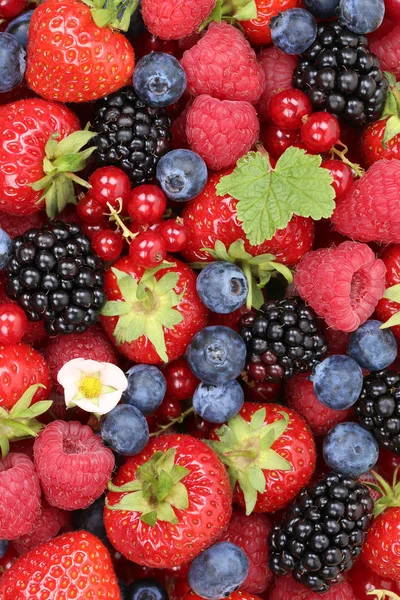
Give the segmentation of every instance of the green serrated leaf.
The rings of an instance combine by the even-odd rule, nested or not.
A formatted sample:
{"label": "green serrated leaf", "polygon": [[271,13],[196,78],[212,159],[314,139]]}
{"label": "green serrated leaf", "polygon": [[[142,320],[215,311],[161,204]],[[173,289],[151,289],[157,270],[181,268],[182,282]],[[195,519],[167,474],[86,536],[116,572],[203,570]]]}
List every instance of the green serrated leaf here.
{"label": "green serrated leaf", "polygon": [[238,201],[237,210],[238,219],[243,222],[243,228],[250,243],[256,245],[272,238],[278,229],[286,227],[293,215],[311,217],[315,220],[331,217],[335,206],[334,199],[335,193],[331,184],[333,180],[328,170],[320,168],[322,158],[318,155],[308,155],[301,149],[290,146],[279,159],[274,170],[271,169],[268,157],[259,152],[250,152],[239,160],[233,173],[221,178],[216,189],[218,195],[230,195]]}

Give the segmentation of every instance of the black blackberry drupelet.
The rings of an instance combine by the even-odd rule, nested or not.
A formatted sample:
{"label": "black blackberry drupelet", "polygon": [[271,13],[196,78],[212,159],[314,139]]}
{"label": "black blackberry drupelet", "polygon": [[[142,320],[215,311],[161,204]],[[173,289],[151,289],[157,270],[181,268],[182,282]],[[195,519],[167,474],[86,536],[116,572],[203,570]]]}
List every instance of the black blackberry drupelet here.
{"label": "black blackberry drupelet", "polygon": [[374,372],[364,378],[364,382],[362,392],[356,406],[357,414],[361,425],[370,431],[381,446],[394,452],[400,455],[400,374],[389,370],[382,370],[384,371]]}
{"label": "black blackberry drupelet", "polygon": [[52,335],[84,331],[97,320],[98,312],[105,303],[103,260],[92,251],[91,242],[82,232],[79,226],[56,221],[39,229],[31,229],[13,240],[12,252],[6,268],[7,280],[5,290],[8,296],[17,301],[26,313],[29,320],[36,321],[43,320],[47,332]]}
{"label": "black blackberry drupelet", "polygon": [[97,101],[95,105],[93,126],[98,135],[92,141],[98,147],[93,156],[100,166],[111,165],[118,167],[125,171],[134,185],[139,185],[155,177],[156,167],[159,159],[170,150],[170,144],[172,137],[170,129],[171,121],[165,109],[148,106],[138,98],[133,87],[125,87]]}
{"label": "black blackberry drupelet", "polygon": [[280,524],[276,524],[271,531],[269,540],[270,548],[269,564],[272,571],[279,576],[291,572],[294,578],[315,592],[325,592],[333,585],[343,580],[343,573],[351,569],[353,562],[359,555],[366,537],[366,533],[372,521],[374,503],[367,487],[359,483],[353,478],[331,472],[311,488],[303,490],[284,516]]}
{"label": "black blackberry drupelet", "polygon": [[297,372],[304,372],[312,369],[316,362],[322,359],[327,351],[327,344],[319,328],[316,315],[313,310],[305,305],[304,301],[297,297],[276,301],[267,301],[256,314],[250,313],[243,316],[239,322],[240,333],[247,346],[247,368],[250,378],[257,380],[290,378]]}
{"label": "black blackberry drupelet", "polygon": [[301,55],[298,65],[293,76],[293,86],[307,93],[314,110],[325,110],[353,125],[360,125],[377,120],[381,117],[387,95],[388,83],[379,67],[379,59],[367,48],[368,42],[365,36],[355,34],[337,22],[319,24],[317,39],[305,53]]}

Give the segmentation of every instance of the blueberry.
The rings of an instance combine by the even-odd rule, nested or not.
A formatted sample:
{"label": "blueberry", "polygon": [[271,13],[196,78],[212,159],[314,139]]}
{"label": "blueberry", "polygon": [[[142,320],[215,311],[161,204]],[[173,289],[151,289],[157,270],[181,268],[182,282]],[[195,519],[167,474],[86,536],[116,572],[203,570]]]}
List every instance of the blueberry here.
{"label": "blueberry", "polygon": [[203,598],[209,600],[216,600],[221,598],[225,598],[238,588],[247,577],[249,565],[247,557],[243,550],[234,544],[229,542],[219,542],[210,547],[194,559],[189,569],[188,579],[190,587],[194,592]]}
{"label": "blueberry", "polygon": [[324,405],[336,410],[343,410],[349,408],[356,402],[360,395],[363,383],[363,375],[360,366],[351,357],[343,355],[334,355],[327,358],[316,366],[310,378],[314,385],[314,392],[318,400]]}
{"label": "blueberry", "polygon": [[0,270],[4,269],[7,264],[9,258],[11,253],[12,247],[12,243],[11,239],[7,233],[2,229],[0,229]]}
{"label": "blueberry", "polygon": [[300,54],[306,51],[316,39],[318,28],[315,19],[310,13],[303,9],[299,8],[293,8],[280,13],[271,19],[270,26],[273,44],[285,53],[295,55]]}
{"label": "blueberry", "polygon": [[163,585],[158,580],[149,578],[135,580],[128,588],[127,595],[127,600],[168,600],[169,596],[167,591]]}
{"label": "blueberry", "polygon": [[164,192],[168,198],[178,202],[185,202],[197,196],[204,188],[207,182],[208,173],[206,165],[203,159],[196,153],[186,149],[180,149],[169,152],[160,159],[157,166],[156,176]]}
{"label": "blueberry", "polygon": [[202,270],[198,276],[196,284],[197,291],[203,303],[208,308],[215,313],[226,314],[233,312],[242,306],[246,301],[248,290],[248,285],[247,280],[242,270],[234,264],[228,262],[216,261],[208,265]]}
{"label": "blueberry", "polygon": [[324,459],[329,468],[338,473],[345,475],[349,475],[356,477],[371,470],[377,462],[379,455],[379,447],[377,442],[371,433],[358,424],[349,422],[350,423],[341,423],[332,428],[324,438],[323,447],[323,451]]}
{"label": "blueberry", "polygon": [[142,412],[144,416],[152,413],[158,409],[164,398],[166,390],[166,381],[164,376],[160,370],[156,366],[144,364],[134,365],[127,373],[128,386],[124,394],[124,398],[125,402],[135,407]]}
{"label": "blueberry", "polygon": [[120,454],[129,456],[141,452],[145,447],[149,440],[149,430],[147,422],[144,416],[135,406],[120,404],[107,414],[101,425],[101,435],[103,440],[111,449]]}
{"label": "blueberry", "polygon": [[307,10],[313,15],[318,18],[323,19],[330,19],[336,15],[340,0],[304,0],[304,4]]}
{"label": "blueberry", "polygon": [[381,24],[383,20],[385,12],[385,5],[384,0],[341,0],[339,6],[340,21],[352,31],[358,34],[366,34],[375,31]]}
{"label": "blueberry", "polygon": [[166,107],[176,102],[182,95],[186,88],[187,81],[185,72],[179,61],[172,55],[164,53],[152,52],[139,60],[135,68],[133,79],[133,83],[136,93],[142,101],[151,106],[158,107]]}
{"label": "blueberry", "polygon": [[202,383],[196,388],[193,398],[193,407],[197,414],[210,423],[223,423],[231,419],[239,412],[243,405],[244,399],[244,393],[242,388],[238,382],[234,380],[218,386]]}
{"label": "blueberry", "polygon": [[10,34],[14,36],[23,48],[26,49],[28,38],[28,34],[31,18],[33,14],[34,10],[29,10],[19,15],[9,23],[5,31]]}
{"label": "blueberry", "polygon": [[7,540],[0,540],[0,560],[4,556],[8,549],[9,543]]}
{"label": "blueberry", "polygon": [[23,47],[14,36],[9,33],[1,32],[0,35],[0,92],[2,93],[10,91],[17,87],[21,82],[24,76],[26,67],[26,53]]}
{"label": "blueberry", "polygon": [[99,498],[85,510],[78,510],[73,512],[73,523],[75,530],[84,530],[98,537],[103,543],[108,541],[104,520],[104,509],[105,503],[103,498]]}
{"label": "blueberry", "polygon": [[397,355],[398,345],[395,337],[390,329],[380,329],[382,322],[375,320],[368,320],[355,331],[351,334],[348,347],[348,354],[362,367],[369,370],[375,371],[384,369],[393,363]]}
{"label": "blueberry", "polygon": [[246,359],[246,347],[245,343],[239,334],[230,328],[223,326],[210,326],[204,328],[197,333],[193,338],[187,349],[187,360],[190,367],[193,372],[202,382],[214,385],[220,385],[228,382],[238,377],[244,368]]}

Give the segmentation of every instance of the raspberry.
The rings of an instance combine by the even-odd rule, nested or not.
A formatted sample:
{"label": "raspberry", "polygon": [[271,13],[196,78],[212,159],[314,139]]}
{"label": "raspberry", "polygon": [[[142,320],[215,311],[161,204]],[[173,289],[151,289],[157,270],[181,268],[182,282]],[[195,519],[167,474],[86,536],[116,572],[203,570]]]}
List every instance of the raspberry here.
{"label": "raspberry", "polygon": [[43,352],[53,380],[55,390],[63,396],[64,390],[57,382],[57,376],[59,371],[63,365],[73,359],[78,358],[88,359],[117,364],[117,358],[114,349],[103,330],[99,327],[95,326],[83,333],[60,336],[51,339],[48,345]]}
{"label": "raspberry", "polygon": [[90,427],[82,425],[78,422],[66,422],[58,420],[51,423],[41,431],[34,444],[34,455],[35,465],[42,489],[50,505],[66,510],[74,510],[86,508],[92,504],[104,491],[114,466],[114,458],[112,452],[104,446],[100,438],[94,434]]}
{"label": "raspberry", "polygon": [[337,231],[350,238],[365,242],[374,241],[381,243],[400,243],[400,161],[394,159],[389,161],[382,159],[373,164],[364,176],[354,184],[347,194],[337,199],[335,212],[332,217],[332,221]]}
{"label": "raspberry", "polygon": [[39,518],[41,509],[40,502],[41,494],[39,482],[33,463],[26,455],[17,453],[10,453],[4,460],[0,461],[0,539],[12,540],[30,532]]}
{"label": "raspberry", "polygon": [[278,579],[275,588],[269,596],[270,600],[321,600],[323,597],[323,600],[356,600],[355,596],[349,583],[345,581],[337,585],[332,586],[327,592],[322,595],[321,594],[312,592],[301,584],[295,581],[290,574]]}
{"label": "raspberry", "polygon": [[299,373],[285,383],[285,396],[289,406],[302,415],[308,422],[313,432],[317,435],[325,435],[336,424],[346,421],[351,420],[354,411],[352,409],[342,410],[333,410],[319,402],[314,394],[313,383],[308,380],[308,374]]}
{"label": "raspberry", "polygon": [[181,62],[186,72],[187,78],[187,88],[190,93],[195,96],[206,94],[221,100],[246,101],[255,104],[259,99],[264,88],[265,82],[264,72],[257,62],[255,52],[239,30],[224,22],[211,24],[203,38],[192,48],[185,52]]}
{"label": "raspberry", "polygon": [[154,35],[164,40],[173,39],[179,39],[194,33],[205,19],[209,16],[215,5],[215,0],[142,0],[142,17],[149,31]]}
{"label": "raspberry", "polygon": [[270,120],[269,111],[269,104],[271,99],[277,92],[288,89],[292,87],[292,80],[293,72],[297,64],[297,57],[285,53],[273,46],[269,46],[259,54],[258,59],[260,65],[265,75],[265,88],[261,96],[257,106],[258,113],[261,120],[266,122]]}
{"label": "raspberry", "polygon": [[301,296],[318,314],[326,320],[328,326],[344,331],[354,331],[370,317],[383,294],[385,289],[385,278],[386,268],[382,260],[376,259],[372,250],[367,245],[349,241],[341,244],[336,248],[321,249],[308,253],[299,263],[295,277],[295,283]]}
{"label": "raspberry", "polygon": [[256,111],[252,105],[246,102],[231,101],[214,99],[207,95],[200,95],[194,102],[188,111],[186,131],[189,143],[193,151],[197,152],[205,161],[210,168],[217,171],[234,165],[238,159],[249,151],[258,138],[259,130],[259,124]]}
{"label": "raspberry", "polygon": [[395,27],[386,35],[379,40],[371,43],[371,50],[380,60],[382,70],[392,72],[398,79],[400,76],[400,25]]}
{"label": "raspberry", "polygon": [[14,215],[10,215],[0,211],[0,226],[12,239],[24,233],[29,229],[34,228],[39,228],[46,220],[44,213],[37,213],[29,215],[19,215],[17,219]]}
{"label": "raspberry", "polygon": [[271,528],[271,524],[269,519],[266,515],[254,513],[247,516],[239,510],[235,510],[232,515],[228,528],[218,541],[230,541],[243,549],[249,561],[249,572],[247,578],[241,586],[241,590],[256,594],[264,592],[270,584],[272,578],[272,574],[268,566],[268,536]]}
{"label": "raspberry", "polygon": [[27,534],[22,536],[13,542],[14,549],[21,555],[29,551],[40,544],[44,543],[57,536],[61,529],[68,524],[68,515],[66,512],[46,504],[42,507],[42,511],[39,519],[32,530]]}

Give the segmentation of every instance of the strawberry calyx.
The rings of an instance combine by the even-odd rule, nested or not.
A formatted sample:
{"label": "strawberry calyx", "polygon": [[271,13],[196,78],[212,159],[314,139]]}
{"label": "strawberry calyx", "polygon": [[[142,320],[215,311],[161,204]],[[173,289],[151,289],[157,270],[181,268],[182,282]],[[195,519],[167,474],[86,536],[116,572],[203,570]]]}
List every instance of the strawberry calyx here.
{"label": "strawberry calyx", "polygon": [[185,510],[189,507],[188,493],[186,487],[182,481],[190,472],[188,468],[175,464],[176,448],[171,448],[165,452],[159,451],[154,453],[151,458],[137,469],[134,480],[121,486],[116,486],[109,482],[108,489],[113,492],[121,493],[128,492],[117,504],[110,505],[106,499],[106,507],[114,511],[119,510],[141,512],[141,520],[152,527],[156,525],[157,521],[164,521],[175,525],[180,521],[174,509]]}
{"label": "strawberry calyx", "polygon": [[52,401],[41,401],[32,405],[33,398],[39,388],[45,388],[44,384],[36,384],[30,386],[12,408],[10,411],[0,406],[0,447],[3,460],[9,452],[9,442],[23,439],[29,437],[36,437],[37,433],[45,426],[35,418],[46,412],[52,406]]}
{"label": "strawberry calyx", "polygon": [[[384,293],[383,298],[400,304],[400,284],[396,284],[386,289]],[[380,327],[380,329],[384,329],[396,326],[400,324],[400,310],[394,314],[384,323]]]}
{"label": "strawberry calyx", "polygon": [[123,31],[127,31],[133,14],[139,6],[139,0],[82,0],[87,6],[91,8],[91,15],[96,25],[101,28],[106,26]]}
{"label": "strawberry calyx", "polygon": [[374,516],[376,517],[383,513],[387,508],[400,507],[400,482],[397,481],[398,478],[399,466],[395,471],[393,476],[392,485],[391,485],[379,475],[376,472],[372,471],[373,474],[378,483],[376,484],[368,482],[364,482],[366,486],[377,492],[381,496],[375,501],[374,510]]}
{"label": "strawberry calyx", "polygon": [[220,22],[223,20],[231,23],[237,21],[245,21],[255,19],[257,19],[257,6],[255,0],[217,0],[213,10],[206,20],[200,26],[199,31],[201,31],[212,22]]}
{"label": "strawberry calyx", "polygon": [[289,415],[283,411],[279,413],[283,418],[270,424],[265,424],[266,408],[254,412],[249,423],[239,414],[216,431],[219,441],[213,441],[209,442],[212,448],[218,455],[227,468],[232,488],[238,483],[244,495],[247,516],[253,511],[257,500],[257,493],[264,494],[266,486],[266,477],[263,470],[279,470],[288,471],[292,470],[292,464],[271,448],[274,443],[285,431],[289,422]]}
{"label": "strawberry calyx", "polygon": [[130,343],[143,336],[147,337],[154,347],[162,361],[167,362],[168,358],[165,345],[164,328],[172,329],[182,321],[183,315],[174,307],[178,306],[184,294],[177,294],[174,290],[178,283],[180,276],[178,272],[168,272],[157,281],[154,274],[168,267],[174,267],[176,263],[163,263],[155,268],[146,270],[139,281],[129,274],[112,267],[111,269],[117,280],[117,284],[123,299],[116,301],[107,301],[100,314],[107,317],[119,317],[113,334],[116,340],[117,344]]}
{"label": "strawberry calyx", "polygon": [[[275,261],[276,257],[272,254],[265,254],[253,256],[244,249],[244,240],[238,239],[230,245],[228,249],[220,240],[215,241],[214,249],[206,248],[202,248],[202,251],[206,252],[212,256],[215,260],[233,263],[240,267],[243,271],[247,279],[249,291],[247,297],[246,305],[249,309],[252,307],[259,309],[264,302],[264,297],[261,291],[270,280],[272,276],[279,272],[289,283],[293,283],[293,275],[291,270],[283,264]],[[189,265],[195,269],[203,269],[210,263],[196,262]]]}
{"label": "strawberry calyx", "polygon": [[87,129],[75,132],[58,142],[57,140],[60,136],[58,132],[52,134],[45,147],[45,156],[43,162],[43,170],[46,176],[31,184],[33,191],[42,191],[38,204],[45,200],[47,216],[51,219],[55,218],[57,214],[63,210],[68,203],[76,203],[74,183],[90,188],[89,184],[75,174],[86,167],[88,159],[95,150],[94,146],[82,150],[91,139],[98,134]]}
{"label": "strawberry calyx", "polygon": [[382,142],[382,146],[386,148],[389,141],[399,134],[400,134],[400,82],[396,82],[395,76],[391,73],[385,71],[385,76],[389,84],[389,89],[381,120],[386,120],[385,130]]}

